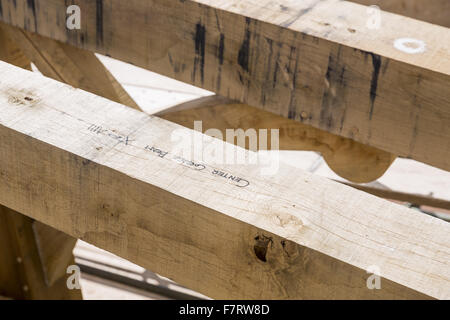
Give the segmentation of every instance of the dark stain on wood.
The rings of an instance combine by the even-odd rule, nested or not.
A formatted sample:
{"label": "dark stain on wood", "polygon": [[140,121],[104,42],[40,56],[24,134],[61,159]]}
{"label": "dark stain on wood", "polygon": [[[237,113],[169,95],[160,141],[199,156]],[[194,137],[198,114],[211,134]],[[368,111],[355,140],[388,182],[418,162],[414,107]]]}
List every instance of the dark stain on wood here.
{"label": "dark stain on wood", "polygon": [[[296,119],[297,115],[296,106],[296,99],[295,95],[297,83],[297,76],[298,62],[299,58],[297,53],[295,52],[297,51],[295,47],[291,47],[289,58],[289,72],[292,73],[292,88],[289,107],[288,114],[288,118],[291,119]],[[295,60],[294,64],[294,68],[292,70],[290,67],[291,61]]]}
{"label": "dark stain on wood", "polygon": [[282,46],[282,42],[278,42],[278,49],[277,54],[275,60],[275,65],[272,84],[273,90],[277,86],[278,74],[280,68],[280,64],[279,63],[281,54],[280,54]]}
{"label": "dark stain on wood", "polygon": [[34,21],[34,31],[37,31],[37,22],[36,7],[35,0],[27,0],[27,7],[31,10],[32,14],[32,17]]}
{"label": "dark stain on wood", "polygon": [[222,65],[223,65],[224,59],[224,54],[225,44],[224,42],[225,38],[224,34],[221,33],[220,36],[220,38],[218,50],[218,54],[219,64]]}
{"label": "dark stain on wood", "polygon": [[219,89],[220,91],[221,83],[222,67],[224,62],[224,58],[225,42],[225,37],[223,33],[221,33],[220,36],[219,44],[218,49],[218,54],[217,54],[219,62],[217,81],[216,87],[218,91]]}
{"label": "dark stain on wood", "polygon": [[195,46],[195,54],[194,62],[193,79],[194,82],[196,77],[197,68],[200,68],[200,75],[202,85],[204,82],[204,73],[205,59],[206,37],[206,30],[205,26],[200,23],[196,23],[196,29],[194,38]]}
{"label": "dark stain on wood", "polygon": [[[299,19],[304,15],[310,12],[321,0],[318,0],[309,7],[306,8],[299,11],[293,16],[286,21],[281,24],[281,26],[287,28],[293,24],[293,23]],[[290,10],[289,8],[285,7],[280,7],[281,10],[286,12]]]}
{"label": "dark stain on wood", "polygon": [[247,72],[249,72],[249,65],[250,45],[250,34],[251,36],[250,29],[250,24],[251,20],[247,16],[246,21],[246,28],[243,42],[240,48],[238,55],[238,64]]}
{"label": "dark stain on wood", "polygon": [[16,91],[12,89],[8,89],[7,96],[8,94],[8,103],[16,105],[24,106],[29,107],[35,107],[40,101],[40,100],[33,92],[29,91]]}
{"label": "dark stain on wood", "polygon": [[35,1],[33,0],[27,0],[27,4],[28,8],[32,10],[33,16],[36,17],[36,10]]}
{"label": "dark stain on wood", "polygon": [[380,68],[382,63],[381,56],[378,55],[373,53],[368,53],[371,55],[372,59],[373,70],[372,75],[370,90],[370,104],[369,119],[371,120],[373,115],[374,107],[375,100],[377,96],[378,81],[380,72]]}

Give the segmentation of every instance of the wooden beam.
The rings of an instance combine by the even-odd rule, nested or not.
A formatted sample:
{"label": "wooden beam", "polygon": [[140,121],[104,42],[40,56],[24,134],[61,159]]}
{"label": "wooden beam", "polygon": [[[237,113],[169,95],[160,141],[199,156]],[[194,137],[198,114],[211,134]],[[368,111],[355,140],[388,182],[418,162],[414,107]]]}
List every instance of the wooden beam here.
{"label": "wooden beam", "polygon": [[82,11],[82,25],[80,30],[67,30],[66,25],[66,0],[29,1],[0,0],[2,5],[0,20],[29,31],[86,49],[104,54],[215,92],[223,96],[272,112],[398,155],[415,159],[446,170],[450,170],[450,54],[450,34],[446,28],[381,11],[381,25],[378,30],[367,27],[367,7],[350,2],[333,0],[277,1],[232,0],[222,1],[198,0],[98,1],[76,0]]}
{"label": "wooden beam", "polygon": [[[175,106],[154,115],[195,130],[194,123],[201,120],[203,133],[216,133],[208,129],[216,129],[221,131],[223,140],[226,141],[227,136],[226,129],[243,129],[239,137],[226,142],[234,143],[245,148],[250,148],[249,141],[246,137],[247,130],[256,130],[256,137],[257,143],[252,151],[279,148],[279,150],[306,150],[320,152],[331,169],[345,179],[358,183],[364,183],[374,181],[383,175],[395,159],[394,155],[378,149],[358,143],[350,139],[344,138],[310,126],[243,104],[238,103],[216,96],[209,96]],[[276,137],[278,146],[271,146],[272,137],[271,133],[273,129],[279,130]],[[259,130],[268,130],[264,143],[260,140]]]}
{"label": "wooden beam", "polygon": [[[257,164],[248,163],[255,154],[156,117],[151,116],[4,63],[0,65],[0,203],[65,232],[107,250],[213,298],[449,298],[450,278],[450,224],[372,196],[351,188],[279,163],[275,174],[268,167],[276,169],[276,162],[267,163],[263,157]],[[200,159],[198,152],[219,151],[223,149],[245,155],[246,164],[224,164],[207,157]],[[378,266],[382,277],[380,290],[368,290],[368,267]],[[187,151],[197,150],[191,159]],[[195,138],[195,147],[189,138]],[[201,139],[203,147],[197,147]]]}
{"label": "wooden beam", "polygon": [[368,6],[373,5],[377,5],[383,10],[420,20],[450,28],[450,20],[449,16],[450,8],[450,1],[446,0],[426,0],[428,1],[420,0],[350,0],[350,1]]}

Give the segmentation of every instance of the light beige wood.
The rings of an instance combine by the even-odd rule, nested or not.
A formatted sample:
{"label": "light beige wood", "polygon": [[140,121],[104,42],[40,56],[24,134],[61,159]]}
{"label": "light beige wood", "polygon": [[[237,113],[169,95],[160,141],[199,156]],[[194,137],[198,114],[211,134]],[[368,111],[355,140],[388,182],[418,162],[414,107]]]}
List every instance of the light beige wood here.
{"label": "light beige wood", "polygon": [[[277,172],[268,172],[263,158],[259,164],[215,164],[209,157],[194,163],[176,157],[183,146],[189,150],[190,142],[178,138],[193,136],[205,140],[202,151],[224,148],[240,153],[250,160],[255,154],[156,117],[151,116],[4,63],[0,63],[0,199],[1,203],[62,231],[107,250],[213,298],[442,298],[450,298],[450,224],[331,181],[279,163]],[[365,269],[377,264],[382,274],[381,290],[369,290],[366,285],[369,275]],[[219,176],[218,170],[229,174]]]}
{"label": "light beige wood", "polygon": [[[252,151],[279,148],[279,150],[306,150],[320,152],[331,169],[345,179],[358,183],[364,183],[374,181],[383,175],[395,159],[394,155],[356,142],[298,122],[243,104],[238,103],[215,96],[211,96],[192,101],[164,110],[156,115],[194,130],[194,122],[202,120],[202,131],[206,132],[210,129],[219,129],[225,142],[227,136],[226,129],[242,129],[242,139],[237,139],[233,142],[243,148],[249,148],[249,140],[244,135],[249,128],[257,131],[256,141],[257,143]],[[279,130],[276,147],[271,144],[272,138],[271,133],[273,129]],[[264,129],[268,131],[265,142],[260,142],[259,132]]]}
{"label": "light beige wood", "polygon": [[[29,6],[25,0],[13,2],[2,0],[1,21],[83,48],[111,56],[191,84],[208,89],[222,95],[357,141],[397,155],[412,158],[446,170],[450,169],[450,59],[450,34],[447,28],[426,23],[381,11],[382,26],[376,30],[368,28],[369,15],[366,7],[350,2],[334,0],[275,1],[269,0],[161,0],[143,1],[139,0],[77,1],[83,14],[81,30],[67,30],[66,25],[66,2],[62,0],[34,1],[35,6]],[[396,48],[393,42],[403,38],[413,38],[425,43],[424,53],[410,54]],[[406,42],[403,47],[415,49],[417,45]]]}
{"label": "light beige wood", "polygon": [[97,57],[91,52],[71,46],[28,32],[4,24],[0,24],[0,28],[19,46],[25,54],[37,67],[44,75],[59,81],[64,82],[73,86],[96,94],[139,110],[139,107],[105,67]]}
{"label": "light beige wood", "polygon": [[350,0],[350,1],[364,5],[370,6],[371,5],[377,5],[383,10],[431,23],[441,25],[446,27],[450,27],[450,19],[449,15],[450,9],[450,1],[446,0]]}

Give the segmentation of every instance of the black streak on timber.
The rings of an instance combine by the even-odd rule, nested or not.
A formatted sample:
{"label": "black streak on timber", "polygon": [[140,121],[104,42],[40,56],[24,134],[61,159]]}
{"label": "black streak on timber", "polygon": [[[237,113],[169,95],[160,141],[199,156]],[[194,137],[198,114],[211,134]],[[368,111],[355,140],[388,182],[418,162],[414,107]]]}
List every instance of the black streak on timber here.
{"label": "black streak on timber", "polygon": [[103,45],[103,0],[96,0],[96,37],[97,45],[99,46]]}
{"label": "black streak on timber", "polygon": [[292,17],[288,20],[280,25],[283,27],[287,27],[286,28],[293,24],[296,21],[302,16],[306,14],[312,10],[312,6],[311,8],[306,8],[302,10],[299,11],[296,15]]}
{"label": "black streak on timber", "polygon": [[224,41],[224,34],[220,34],[220,40],[218,50],[219,65],[223,65],[224,59],[224,50],[225,46]]}
{"label": "black streak on timber", "polygon": [[33,15],[35,30],[33,31],[37,31],[37,20],[36,9],[35,0],[27,0],[27,4],[28,8],[32,11],[32,17]]}
{"label": "black streak on timber", "polygon": [[[297,82],[298,57],[298,53],[295,58],[295,60],[294,69],[289,68],[292,73],[292,89],[289,107],[288,114],[288,118],[291,119],[295,119],[297,116],[296,108],[295,93]],[[295,47],[291,47],[289,58],[289,64],[290,64],[296,52],[296,48]]]}
{"label": "black streak on timber", "polygon": [[279,66],[280,52],[278,52],[275,61],[275,67],[273,77],[272,86],[274,90],[277,84],[277,80],[278,76]]}
{"label": "black streak on timber", "polygon": [[369,118],[371,121],[373,115],[374,105],[377,94],[378,81],[380,72],[381,62],[381,56],[377,55],[373,53],[368,53],[371,55],[372,59],[373,69],[371,82],[370,93],[370,101],[371,105],[369,114]]}
{"label": "black streak on timber", "polygon": [[219,43],[218,50],[219,70],[218,71],[217,83],[216,88],[217,86],[217,90],[220,90],[221,84],[221,80],[222,66],[224,62],[224,58],[225,42],[225,36],[221,32],[220,37]]}
{"label": "black streak on timber", "polygon": [[4,16],[3,15],[3,11],[2,4],[1,0],[0,1],[0,17]]}
{"label": "black streak on timber", "polygon": [[[318,0],[309,7],[301,10],[296,14],[292,17],[280,25],[283,27],[287,28],[304,15],[311,11],[321,0]],[[290,10],[288,9],[290,8],[285,7],[281,7],[281,10],[285,12]]]}
{"label": "black streak on timber", "polygon": [[195,81],[196,73],[199,64],[200,62],[200,69],[201,79],[202,85],[204,82],[204,76],[205,56],[206,34],[206,28],[201,23],[197,23],[196,26],[196,30],[194,39],[195,45],[195,51],[196,55],[194,60],[193,81]]}
{"label": "black streak on timber", "polygon": [[246,71],[249,72],[249,64],[250,44],[250,18],[246,17],[246,29],[245,33],[244,40],[239,51],[238,58],[238,62],[241,67]]}

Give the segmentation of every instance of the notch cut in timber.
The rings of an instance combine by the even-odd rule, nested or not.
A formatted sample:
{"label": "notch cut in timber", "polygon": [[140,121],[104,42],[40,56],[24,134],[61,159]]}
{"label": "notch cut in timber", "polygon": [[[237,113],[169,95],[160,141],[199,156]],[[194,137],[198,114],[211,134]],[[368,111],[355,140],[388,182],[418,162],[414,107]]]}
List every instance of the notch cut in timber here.
{"label": "notch cut in timber", "polygon": [[[25,0],[1,0],[3,10],[0,21],[76,46],[110,56],[118,59],[214,92],[221,95],[403,157],[411,158],[445,170],[450,170],[450,45],[450,34],[447,28],[381,11],[381,27],[375,31],[367,27],[367,7],[346,1],[328,0],[281,1],[225,0],[220,1],[196,0],[101,1],[102,6],[96,6],[96,1],[82,0],[77,2],[84,14],[83,29],[66,32],[66,4],[65,0],[43,1],[36,0],[34,8],[30,8]],[[121,23],[133,20],[133,24]]]}
{"label": "notch cut in timber", "polygon": [[[179,157],[180,147],[193,146],[185,140],[172,141],[169,137],[187,138],[193,135],[204,142],[204,150],[226,147],[249,158],[252,153],[174,124],[4,63],[0,63],[0,169],[0,202],[31,217],[116,254],[213,298],[431,298],[449,298],[450,270],[450,224],[314,175],[280,164],[276,175],[263,175],[261,164],[222,164]],[[367,268],[374,265],[380,268],[382,276],[382,290],[367,289]]]}

